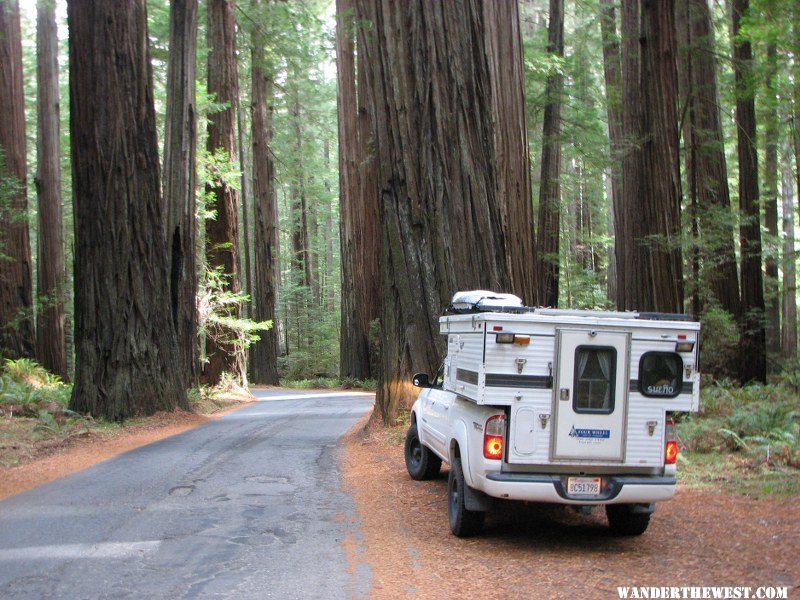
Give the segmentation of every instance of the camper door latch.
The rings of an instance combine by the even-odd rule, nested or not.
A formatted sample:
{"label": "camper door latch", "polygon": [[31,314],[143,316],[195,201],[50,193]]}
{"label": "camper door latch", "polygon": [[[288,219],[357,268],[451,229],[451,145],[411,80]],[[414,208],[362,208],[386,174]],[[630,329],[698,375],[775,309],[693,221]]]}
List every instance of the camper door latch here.
{"label": "camper door latch", "polygon": [[541,429],[545,429],[550,418],[549,414],[540,413],[538,416],[540,421]]}
{"label": "camper door latch", "polygon": [[560,391],[560,400],[563,401],[568,401],[570,396],[570,392],[569,388],[561,388]]}
{"label": "camper door latch", "polygon": [[651,421],[647,421],[648,432],[650,436],[653,436],[654,434],[655,429],[658,423],[658,421],[654,420],[649,420]]}
{"label": "camper door latch", "polygon": [[527,361],[526,359],[518,358],[514,361],[517,367],[517,372],[521,374],[525,365]]}

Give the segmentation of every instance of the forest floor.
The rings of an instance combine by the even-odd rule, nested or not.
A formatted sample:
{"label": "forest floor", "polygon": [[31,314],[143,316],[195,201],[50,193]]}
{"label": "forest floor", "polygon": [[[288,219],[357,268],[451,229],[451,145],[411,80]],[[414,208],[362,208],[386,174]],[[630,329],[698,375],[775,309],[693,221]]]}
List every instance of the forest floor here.
{"label": "forest floor", "polygon": [[148,417],[131,419],[122,424],[84,419],[69,419],[53,418],[44,423],[40,417],[13,416],[6,410],[0,410],[0,496],[0,500],[15,495],[82,469],[121,453],[182,433],[238,408],[251,401],[252,397],[241,390],[192,399],[192,411],[161,412]]}
{"label": "forest floor", "polygon": [[788,586],[790,599],[800,591],[800,496],[769,495],[758,499],[737,494],[724,480],[702,488],[682,479],[674,500],[659,504],[648,531],[639,538],[615,538],[607,527],[604,512],[596,508],[589,516],[566,507],[505,502],[488,515],[485,532],[476,538],[458,539],[449,532],[446,502],[447,466],[434,481],[416,482],[406,474],[403,456],[404,427],[381,430],[367,430],[349,435],[344,452],[344,489],[355,498],[363,538],[359,554],[373,568],[373,598],[440,598],[489,596],[507,598],[618,597],[617,586]]}

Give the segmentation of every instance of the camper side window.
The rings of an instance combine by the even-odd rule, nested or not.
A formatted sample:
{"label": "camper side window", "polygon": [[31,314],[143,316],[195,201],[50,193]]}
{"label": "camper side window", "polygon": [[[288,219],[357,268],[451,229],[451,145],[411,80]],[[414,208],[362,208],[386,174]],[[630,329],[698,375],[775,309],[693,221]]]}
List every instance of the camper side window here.
{"label": "camper side window", "polygon": [[586,346],[579,346],[575,353],[575,377],[573,409],[576,413],[609,414],[614,411],[614,395],[616,363],[616,349],[608,347]]}
{"label": "camper side window", "polygon": [[678,354],[669,352],[647,352],[641,356],[639,367],[639,389],[642,394],[649,397],[673,398],[680,394],[682,386],[683,360]]}

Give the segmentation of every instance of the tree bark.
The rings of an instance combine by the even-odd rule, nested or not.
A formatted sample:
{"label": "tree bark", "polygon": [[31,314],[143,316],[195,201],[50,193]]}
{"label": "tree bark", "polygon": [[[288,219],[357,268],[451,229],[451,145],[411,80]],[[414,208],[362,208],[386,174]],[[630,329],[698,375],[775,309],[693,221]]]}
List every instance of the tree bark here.
{"label": "tree bark", "polygon": [[[559,68],[547,77],[542,139],[541,168],[537,249],[537,256],[539,289],[538,296],[544,306],[558,307],[559,287],[559,272],[560,254],[559,247],[561,200],[560,181],[561,137],[561,96],[563,88],[563,78]],[[554,58],[562,58],[564,53],[564,0],[550,0],[547,52]]]}
{"label": "tree bark", "polygon": [[32,288],[32,262],[28,224],[26,183],[27,177],[22,51],[19,6],[17,0],[5,0],[0,3],[0,123],[0,180],[10,191],[7,200],[0,205],[0,356],[7,358],[33,357],[35,349],[34,336]]}
{"label": "tree bark", "polygon": [[245,150],[244,124],[243,113],[241,106],[241,99],[237,97],[236,106],[237,135],[239,159],[241,173],[240,184],[242,223],[242,247],[244,255],[244,291],[250,296],[250,300],[245,304],[247,315],[252,315],[253,294],[250,233],[249,216],[249,207],[248,198],[250,194],[247,175],[247,164]]}
{"label": "tree bark", "polygon": [[39,0],[37,7],[37,167],[38,171],[35,182],[38,200],[38,258],[37,281],[38,308],[37,315],[37,358],[45,368],[66,380],[68,376],[66,358],[64,291],[64,248],[62,224],[60,157],[60,119],[58,73],[58,42],[55,12],[55,3],[51,0]]}
{"label": "tree bark", "polygon": [[[687,178],[694,181],[697,198],[697,221],[703,242],[701,256],[703,264],[702,279],[709,289],[712,303],[717,304],[738,320],[741,313],[735,247],[735,233],[732,219],[722,125],[720,116],[713,34],[710,11],[705,0],[681,0],[678,4],[678,14],[682,13],[683,35],[682,56],[678,63],[687,104],[684,119],[684,138],[688,153]],[[691,71],[685,67],[691,63]]]}
{"label": "tree bark", "polygon": [[[537,290],[538,277],[533,213],[525,97],[525,76],[523,64],[523,50],[518,3],[513,0],[496,0],[482,3],[485,41],[491,87],[492,114],[494,122],[494,141],[497,157],[496,197],[502,204],[509,245],[508,266],[511,276],[511,291],[531,305],[546,304]],[[561,36],[563,41],[563,22]]]}
{"label": "tree bark", "polygon": [[796,356],[798,335],[796,293],[796,263],[794,225],[795,221],[794,214],[795,208],[792,191],[793,182],[792,178],[791,155],[789,148],[786,148],[782,178],[782,201],[784,242],[782,256],[783,267],[782,298],[782,328],[781,347],[783,355],[787,357]]}
{"label": "tree bark", "polygon": [[777,74],[777,47],[775,43],[769,43],[767,47],[765,84],[764,126],[765,149],[764,154],[764,220],[768,235],[765,262],[766,330],[766,347],[768,352],[778,354],[781,349],[780,313],[781,307],[778,265],[780,250],[780,242],[778,238],[778,105],[775,87],[775,78]]}
{"label": "tree bark", "polygon": [[752,52],[749,40],[740,36],[740,20],[749,10],[749,0],[732,0],[733,50],[736,96],[735,120],[737,125],[739,176],[741,273],[741,296],[742,312],[740,346],[740,380],[744,383],[754,380],[766,382],[766,356],[764,311],[765,307],[763,286],[758,177],[758,164],[756,140],[756,122],[752,81]]}
{"label": "tree bark", "polygon": [[75,305],[76,371],[70,409],[115,420],[189,405],[181,377],[174,376],[179,358],[169,307],[169,256],[165,239],[163,206],[159,191],[159,172],[152,76],[147,46],[146,0],[133,1],[121,4],[68,1],[70,63],[70,128],[76,241],[75,256]]}
{"label": "tree bark", "polygon": [[342,291],[340,355],[340,374],[342,378],[364,379],[377,376],[370,358],[370,324],[379,314],[378,268],[379,256],[377,189],[375,174],[375,161],[370,144],[372,137],[372,119],[367,100],[366,64],[360,53],[357,75],[355,57],[356,36],[361,51],[365,42],[363,27],[358,27],[355,3],[351,0],[337,0],[337,31],[336,46],[337,56],[340,204],[341,281]]}
{"label": "tree bark", "polygon": [[[497,196],[498,160],[491,99],[491,62],[487,57],[485,16],[482,3],[472,0],[442,3],[392,3],[375,0],[359,0],[360,14],[373,25],[363,53],[375,123],[381,232],[381,375],[374,417],[388,423],[394,422],[400,406],[408,406],[415,395],[408,379],[414,371],[435,371],[444,352],[444,341],[438,331],[438,316],[458,289],[510,289],[511,275],[507,255],[511,249],[504,221],[504,204]],[[509,31],[508,24],[499,24],[497,31]],[[514,151],[527,152],[521,145]]]}
{"label": "tree bark", "polygon": [[[209,51],[208,60],[208,93],[219,103],[224,103],[226,107],[210,116],[208,122],[207,151],[212,154],[221,150],[225,153],[232,164],[236,163],[234,112],[238,94],[236,82],[235,23],[235,0],[209,0],[207,30]],[[217,181],[206,190],[213,199],[210,207],[216,210],[216,218],[206,221],[206,259],[209,269],[220,268],[227,279],[225,288],[235,293],[241,292],[238,240],[238,195],[236,190],[223,181]],[[241,381],[246,381],[245,366],[242,353],[229,343],[218,343],[211,337],[206,337],[207,364],[204,373],[204,379],[209,383],[217,383],[225,371]],[[242,312],[236,307],[231,315],[238,318]]]}
{"label": "tree bark", "polygon": [[622,0],[623,64],[623,125],[625,141],[629,147],[622,164],[622,209],[616,213],[618,298],[618,309],[625,310],[683,312],[683,284],[681,250],[677,242],[680,232],[680,193],[676,105],[677,82],[675,52],[674,2],[668,0],[635,0]]}
{"label": "tree bark", "polygon": [[195,164],[197,137],[197,115],[195,94],[196,53],[198,21],[197,0],[172,0],[170,7],[170,38],[167,80],[167,99],[165,127],[163,184],[166,220],[166,238],[170,252],[170,305],[173,325],[177,336],[180,362],[177,371],[185,380],[185,387],[199,386],[199,357],[198,320],[196,300],[198,284],[196,258],[197,231],[196,216],[196,173]]}
{"label": "tree bark", "polygon": [[[253,28],[251,35],[251,66],[252,96],[251,115],[253,170],[254,240],[254,267],[253,316],[256,321],[273,321],[272,329],[258,333],[260,338],[250,349],[251,375],[253,382],[279,386],[279,378],[277,366],[278,346],[278,327],[275,308],[277,300],[278,226],[277,197],[275,183],[275,166],[272,152],[273,118],[274,105],[272,68],[267,64],[264,49],[264,41],[257,28]],[[252,10],[257,14],[261,6],[261,0],[252,0]]]}

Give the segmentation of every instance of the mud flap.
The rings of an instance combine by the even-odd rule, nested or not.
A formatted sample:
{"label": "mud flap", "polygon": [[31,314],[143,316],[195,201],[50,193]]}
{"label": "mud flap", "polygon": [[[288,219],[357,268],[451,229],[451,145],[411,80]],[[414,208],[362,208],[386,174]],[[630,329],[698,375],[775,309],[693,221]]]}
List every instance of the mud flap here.
{"label": "mud flap", "polygon": [[655,503],[648,504],[636,504],[632,505],[631,510],[631,514],[653,514],[655,510]]}
{"label": "mud flap", "polygon": [[464,496],[465,506],[466,509],[472,511],[487,512],[492,508],[493,498],[478,490],[476,490],[465,484],[465,492]]}

